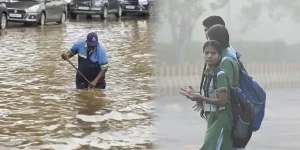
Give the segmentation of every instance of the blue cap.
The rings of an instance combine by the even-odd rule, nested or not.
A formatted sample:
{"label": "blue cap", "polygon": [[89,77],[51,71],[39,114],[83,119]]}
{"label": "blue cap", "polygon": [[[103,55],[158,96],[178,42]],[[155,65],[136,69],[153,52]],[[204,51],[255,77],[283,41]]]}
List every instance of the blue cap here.
{"label": "blue cap", "polygon": [[87,37],[87,41],[86,39],[87,45],[88,46],[98,46],[99,45],[98,38],[97,34],[94,32],[92,32],[88,34]]}

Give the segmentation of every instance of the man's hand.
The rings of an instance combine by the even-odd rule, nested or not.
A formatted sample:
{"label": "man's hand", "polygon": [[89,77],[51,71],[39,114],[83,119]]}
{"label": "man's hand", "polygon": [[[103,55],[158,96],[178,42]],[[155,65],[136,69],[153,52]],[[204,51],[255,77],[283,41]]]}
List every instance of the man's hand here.
{"label": "man's hand", "polygon": [[98,82],[94,80],[91,82],[90,81],[89,87],[94,88],[95,88]]}
{"label": "man's hand", "polygon": [[66,60],[74,56],[74,54],[69,51],[66,52],[61,55],[61,56],[63,60]]}
{"label": "man's hand", "polygon": [[107,69],[101,69],[101,70],[95,79],[91,82],[89,86],[91,87],[95,87],[99,81],[100,81],[102,76],[105,74],[106,70]]}
{"label": "man's hand", "polygon": [[69,57],[68,53],[63,53],[61,56],[63,60],[65,60],[69,59]]}

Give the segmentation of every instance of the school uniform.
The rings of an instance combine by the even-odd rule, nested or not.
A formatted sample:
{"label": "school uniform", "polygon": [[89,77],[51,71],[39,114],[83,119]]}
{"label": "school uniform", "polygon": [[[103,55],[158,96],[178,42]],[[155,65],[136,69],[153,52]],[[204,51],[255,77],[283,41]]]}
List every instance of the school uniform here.
{"label": "school uniform", "polygon": [[[220,66],[222,70],[225,70],[230,82],[231,82],[232,86],[235,87],[239,87],[239,67],[237,63],[233,58],[229,57],[225,57],[226,53],[231,53],[232,49],[231,45],[230,47],[228,47],[222,51],[222,60]],[[236,55],[235,56],[236,58]]]}
{"label": "school uniform", "polygon": [[[230,104],[230,96],[228,93],[227,102],[225,106],[218,106],[204,102],[203,103],[203,108],[205,113],[207,125],[207,130],[206,130],[203,144],[200,150],[231,150],[233,149],[233,145],[231,136],[232,122],[232,114]],[[213,86],[213,76],[214,72],[210,73],[208,69],[204,73],[206,74],[206,78],[204,82],[204,89],[203,89],[205,96],[210,98],[214,98],[218,97],[218,94],[223,91],[227,91],[229,94],[229,88],[228,77],[227,77],[225,72],[224,71],[220,71],[217,76],[217,80],[216,82],[217,88],[216,90]]]}
{"label": "school uniform", "polygon": [[[233,54],[234,58],[237,59],[237,57],[235,51],[232,47],[233,46],[230,46],[226,48],[222,51],[222,60],[220,65],[221,69],[225,70],[226,72],[227,77],[228,77],[230,82],[233,87],[238,87],[240,86],[239,79],[239,68],[238,64],[233,58],[229,57],[225,57],[226,53],[230,53]],[[245,150],[245,148],[234,148],[234,150]]]}

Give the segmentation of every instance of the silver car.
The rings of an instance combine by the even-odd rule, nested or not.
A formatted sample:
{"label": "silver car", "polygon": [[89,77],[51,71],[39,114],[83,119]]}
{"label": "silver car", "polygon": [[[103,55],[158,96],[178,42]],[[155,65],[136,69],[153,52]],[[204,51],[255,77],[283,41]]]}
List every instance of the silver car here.
{"label": "silver car", "polygon": [[0,2],[0,29],[2,29],[6,28],[7,22],[7,16],[8,12],[7,14],[7,8],[5,3],[1,1]]}
{"label": "silver car", "polygon": [[61,0],[18,0],[16,1],[11,1],[6,3],[6,4],[8,11],[8,21],[11,22],[22,22],[27,24],[31,24],[36,23],[39,25],[43,25],[47,22],[51,22],[64,23],[66,19],[67,9],[67,7],[65,3]]}
{"label": "silver car", "polygon": [[71,18],[76,18],[79,14],[91,16],[94,15],[101,15],[99,16],[103,19],[106,19],[108,14],[115,14],[115,16],[119,18],[120,17],[122,16],[122,7],[121,0],[73,0],[70,4],[70,12]]}

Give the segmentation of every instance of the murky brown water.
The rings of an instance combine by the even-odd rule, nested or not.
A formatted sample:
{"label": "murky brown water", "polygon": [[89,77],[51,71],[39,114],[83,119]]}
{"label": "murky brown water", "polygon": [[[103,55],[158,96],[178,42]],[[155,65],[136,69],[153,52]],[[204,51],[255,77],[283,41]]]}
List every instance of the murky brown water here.
{"label": "murky brown water", "polygon": [[[75,21],[68,22],[64,25],[49,24],[42,27],[27,27],[13,24],[6,30],[1,32],[0,41],[1,45],[0,66],[0,115],[0,145],[7,148],[46,149],[64,150],[79,149],[147,149],[152,147],[152,107],[151,103],[153,82],[151,75],[154,62],[154,52],[152,48],[153,28],[151,20],[143,18],[135,19],[129,18],[120,20],[112,19],[105,21],[98,19],[88,20],[82,19]],[[101,42],[107,50],[110,67],[107,73],[107,89],[103,91],[79,91],[75,89],[75,70],[68,62],[61,60],[60,54],[70,48],[79,38],[85,38],[86,34],[92,31],[96,31]],[[77,56],[70,61],[77,64]]]}

